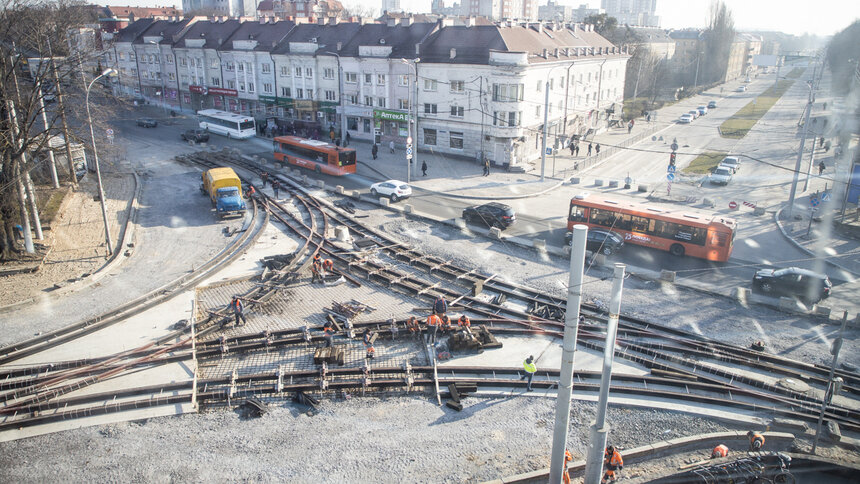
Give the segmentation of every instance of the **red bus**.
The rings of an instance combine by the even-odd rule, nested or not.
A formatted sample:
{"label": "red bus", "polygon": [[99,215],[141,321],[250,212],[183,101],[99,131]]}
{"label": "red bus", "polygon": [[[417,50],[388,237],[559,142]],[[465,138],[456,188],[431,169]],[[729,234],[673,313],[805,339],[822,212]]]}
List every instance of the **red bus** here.
{"label": "red bus", "polygon": [[322,173],[339,176],[356,172],[356,151],[352,148],[345,148],[321,141],[292,136],[280,136],[273,139],[274,158],[279,162],[292,164]]}
{"label": "red bus", "polygon": [[618,233],[624,238],[625,242],[668,251],[677,256],[687,255],[713,261],[726,262],[731,255],[734,239],[738,226],[734,219],[712,214],[708,214],[684,208],[671,208],[659,207],[649,204],[608,199],[601,194],[585,194],[576,195],[571,201],[568,224],[568,230],[572,230],[575,224],[584,224],[590,227],[606,228]]}

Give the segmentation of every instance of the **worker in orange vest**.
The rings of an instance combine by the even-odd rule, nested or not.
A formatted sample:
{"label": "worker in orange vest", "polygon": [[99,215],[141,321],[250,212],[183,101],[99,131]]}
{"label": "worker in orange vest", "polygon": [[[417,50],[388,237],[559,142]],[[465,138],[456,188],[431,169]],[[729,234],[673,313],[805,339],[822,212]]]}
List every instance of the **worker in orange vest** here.
{"label": "worker in orange vest", "polygon": [[436,340],[436,336],[441,320],[438,315],[434,313],[429,316],[427,320],[427,324],[429,335],[430,343],[435,344]]}
{"label": "worker in orange vest", "polygon": [[605,453],[604,466],[606,470],[601,481],[603,483],[614,481],[617,479],[616,473],[623,469],[623,460],[621,455],[614,446],[611,445],[605,448]]}
{"label": "worker in orange vest", "polygon": [[375,355],[375,349],[371,340],[373,334],[369,328],[367,328],[364,334],[363,342],[365,346],[366,350],[366,358],[373,358]]}
{"label": "worker in orange vest", "polygon": [[333,342],[334,330],[333,324],[328,320],[324,325],[323,329],[324,333],[325,347],[331,347]]}
{"label": "worker in orange vest", "polygon": [[334,272],[333,271],[333,263],[331,259],[325,259],[322,264],[322,267],[326,274]]}
{"label": "worker in orange vest", "polygon": [[419,324],[417,320],[414,316],[409,316],[411,317],[407,320],[406,325],[407,329],[409,329],[410,333],[415,333],[419,331],[420,331],[420,329]]}
{"label": "worker in orange vest", "polygon": [[761,450],[765,442],[765,439],[763,435],[755,431],[749,431],[747,435],[749,436],[750,442],[750,451],[757,451]]}
{"label": "worker in orange vest", "polygon": [[234,313],[235,321],[234,325],[237,327],[240,326],[239,321],[242,320],[242,325],[246,324],[246,319],[244,313],[244,305],[238,295],[234,295],[231,301],[230,306]]}
{"label": "worker in orange vest", "polygon": [[449,318],[446,314],[442,314],[441,317],[441,329],[443,333],[447,333],[451,328],[451,322]]}
{"label": "worker in orange vest", "polygon": [[564,484],[570,484],[571,482],[568,469],[568,463],[572,460],[572,456],[570,452],[566,448],[565,453],[564,462],[564,466],[562,475]]}
{"label": "worker in orange vest", "polygon": [[724,457],[728,455],[729,450],[727,446],[723,444],[719,444],[713,449],[711,457],[712,459]]}

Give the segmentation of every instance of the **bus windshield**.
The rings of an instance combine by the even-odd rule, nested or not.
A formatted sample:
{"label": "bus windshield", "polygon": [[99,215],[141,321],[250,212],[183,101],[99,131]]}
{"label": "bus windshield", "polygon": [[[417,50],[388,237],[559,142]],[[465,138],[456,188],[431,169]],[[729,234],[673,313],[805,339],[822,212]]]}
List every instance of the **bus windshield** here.
{"label": "bus windshield", "polygon": [[356,153],[353,149],[348,151],[341,151],[339,154],[339,160],[340,166],[344,166],[351,165],[355,164],[356,160]]}
{"label": "bus windshield", "polygon": [[253,129],[254,127],[254,122],[252,121],[244,121],[240,123],[239,128],[240,130]]}

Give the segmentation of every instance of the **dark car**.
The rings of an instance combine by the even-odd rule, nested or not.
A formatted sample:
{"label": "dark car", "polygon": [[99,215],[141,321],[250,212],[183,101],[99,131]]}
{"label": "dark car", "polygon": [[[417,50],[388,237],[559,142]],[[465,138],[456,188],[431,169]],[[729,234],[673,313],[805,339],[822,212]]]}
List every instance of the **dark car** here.
{"label": "dark car", "polygon": [[181,138],[186,141],[193,141],[197,143],[206,142],[209,140],[209,133],[203,130],[196,129],[198,130],[188,130],[181,134]]}
{"label": "dark car", "polygon": [[717,105],[716,101],[709,101],[707,105],[707,108],[710,109],[714,109],[718,106]]}
{"label": "dark car", "polygon": [[[622,236],[617,233],[611,231],[599,229],[589,229],[586,242],[586,249],[594,253],[601,253],[608,256],[619,251],[625,245]],[[572,232],[566,232],[565,245],[570,246],[572,242]]]}
{"label": "dark car", "polygon": [[468,223],[473,223],[482,224],[491,227],[497,227],[504,230],[516,221],[516,215],[511,207],[497,202],[493,202],[482,205],[473,207],[469,207],[463,210],[462,215],[463,219]]}
{"label": "dark car", "polygon": [[752,280],[752,291],[768,295],[790,297],[798,299],[806,304],[816,303],[830,295],[832,288],[832,284],[827,275],[821,274],[795,267],[780,269],[767,269],[757,271]]}
{"label": "dark car", "polygon": [[154,128],[158,125],[157,121],[151,118],[141,118],[137,119],[137,126],[148,128]]}

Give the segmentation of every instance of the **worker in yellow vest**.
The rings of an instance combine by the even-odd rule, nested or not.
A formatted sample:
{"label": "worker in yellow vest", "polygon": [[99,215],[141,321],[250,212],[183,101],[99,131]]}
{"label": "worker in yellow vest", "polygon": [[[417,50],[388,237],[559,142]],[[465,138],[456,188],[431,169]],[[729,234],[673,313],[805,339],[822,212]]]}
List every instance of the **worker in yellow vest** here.
{"label": "worker in yellow vest", "polygon": [[524,360],[523,365],[526,374],[521,377],[521,380],[527,378],[528,382],[527,387],[527,391],[530,392],[534,390],[531,387],[533,378],[536,371],[536,366],[534,363],[534,357],[530,355],[529,357]]}

